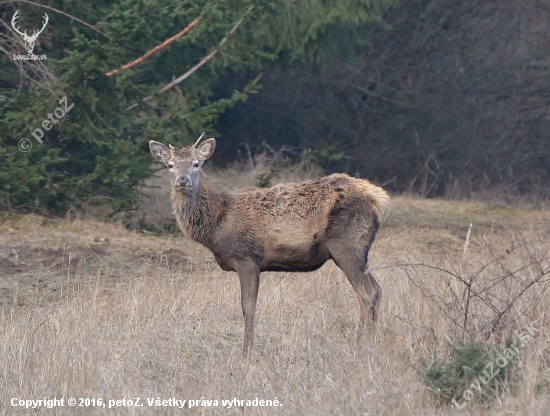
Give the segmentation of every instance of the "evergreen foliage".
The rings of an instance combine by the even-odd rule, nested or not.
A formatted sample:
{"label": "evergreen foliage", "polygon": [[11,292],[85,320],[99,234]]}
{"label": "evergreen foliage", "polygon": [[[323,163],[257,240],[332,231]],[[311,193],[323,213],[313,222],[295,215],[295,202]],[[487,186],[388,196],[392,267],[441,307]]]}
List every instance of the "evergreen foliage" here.
{"label": "evergreen foliage", "polygon": [[[222,113],[258,90],[263,63],[278,60],[289,62],[304,58],[315,59],[335,35],[337,26],[350,29],[380,19],[381,8],[389,0],[364,0],[287,2],[280,0],[242,0],[227,2],[216,0],[166,1],[136,1],[130,0],[64,3],[50,0],[38,5],[22,2],[19,23],[22,29],[40,27],[44,12],[48,14],[50,21],[37,40],[34,53],[47,55],[46,61],[15,61],[12,55],[25,53],[20,37],[11,30],[9,22],[17,9],[12,2],[0,6],[3,57],[0,78],[0,206],[4,209],[23,209],[62,214],[72,207],[106,200],[115,211],[130,208],[135,200],[136,186],[151,173],[147,142],[154,140],[181,146],[193,142],[202,131],[215,135],[215,124]],[[183,29],[196,19],[200,22],[188,33],[136,66],[108,78],[106,73],[136,59]],[[155,93],[161,88],[196,65],[217,47],[219,53],[182,83],[163,93]],[[238,72],[249,74],[240,91],[223,91],[214,87],[220,80]],[[75,106],[48,131],[42,125],[54,111],[62,97]],[[22,137],[30,140],[33,148],[26,152],[17,149]],[[42,145],[31,135],[37,128],[43,130]],[[130,110],[129,106],[154,93],[153,98]]]}
{"label": "evergreen foliage", "polygon": [[447,359],[443,360],[436,357],[432,360],[422,360],[418,371],[422,380],[439,401],[449,403],[454,400],[460,403],[465,391],[469,389],[475,395],[471,397],[477,397],[477,401],[496,396],[497,391],[503,388],[510,378],[512,370],[517,366],[518,356],[512,346],[517,347],[510,339],[504,347],[496,345],[491,350],[481,343],[473,341],[451,345],[451,350]]}

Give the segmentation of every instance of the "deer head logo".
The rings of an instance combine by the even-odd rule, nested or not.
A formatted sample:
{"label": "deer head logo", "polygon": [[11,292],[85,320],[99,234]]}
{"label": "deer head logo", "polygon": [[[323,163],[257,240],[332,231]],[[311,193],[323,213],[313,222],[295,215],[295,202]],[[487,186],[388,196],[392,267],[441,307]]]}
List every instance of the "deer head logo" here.
{"label": "deer head logo", "polygon": [[19,16],[19,11],[16,11],[12,19],[12,26],[15,31],[21,36],[25,43],[26,50],[30,54],[32,53],[35,45],[35,42],[38,36],[45,28],[49,20],[48,14],[44,13],[44,17],[45,19],[42,28],[39,30],[34,30],[31,36],[27,35],[27,30],[21,32],[17,26],[16,28],[16,21]]}

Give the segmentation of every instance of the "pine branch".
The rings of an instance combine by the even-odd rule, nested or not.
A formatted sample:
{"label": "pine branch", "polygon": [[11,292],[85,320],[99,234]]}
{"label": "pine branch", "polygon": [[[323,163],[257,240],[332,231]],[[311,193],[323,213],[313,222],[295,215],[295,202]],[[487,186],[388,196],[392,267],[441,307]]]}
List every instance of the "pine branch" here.
{"label": "pine branch", "polygon": [[181,31],[175,35],[167,39],[162,43],[158,45],[140,57],[118,69],[113,70],[106,73],[107,77],[109,77],[116,74],[122,70],[128,69],[141,63],[154,54],[174,41],[190,31],[201,19],[197,18]]}
{"label": "pine branch", "polygon": [[152,94],[126,108],[125,112],[132,110],[136,108],[142,103],[149,101],[159,94],[165,92],[175,86],[182,82],[189,77],[216,55],[220,48],[227,40],[230,35],[234,34],[237,29],[242,23],[244,19],[252,10],[255,6],[250,6],[243,17],[237,21],[233,27],[219,43],[217,48],[213,49],[210,53],[203,57],[198,63],[185,73],[176,79],[169,83],[159,90]]}

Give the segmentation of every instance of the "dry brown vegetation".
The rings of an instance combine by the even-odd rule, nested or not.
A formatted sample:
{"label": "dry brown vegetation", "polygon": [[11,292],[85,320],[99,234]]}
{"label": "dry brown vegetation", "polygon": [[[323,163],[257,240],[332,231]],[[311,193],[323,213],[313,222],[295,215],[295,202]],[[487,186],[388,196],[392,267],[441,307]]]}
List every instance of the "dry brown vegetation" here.
{"label": "dry brown vegetation", "polygon": [[[31,414],[317,414],[338,415],[505,414],[544,415],[550,403],[550,339],[548,330],[550,247],[549,211],[531,211],[479,203],[395,197],[389,221],[382,228],[371,252],[370,265],[383,290],[378,329],[361,337],[357,329],[358,303],[342,272],[332,262],[313,273],[263,273],[257,310],[256,349],[248,362],[241,357],[242,323],[237,275],[221,271],[205,249],[177,234],[156,235],[129,231],[116,224],[76,220],[53,220],[35,216],[13,216],[4,218],[0,226],[0,276],[2,311],[0,322],[0,414],[30,414],[31,410],[15,409],[10,404],[10,399],[73,398],[131,399],[140,397],[143,408],[118,407],[110,410],[100,407],[41,409]],[[437,401],[415,371],[420,360],[447,354],[450,342],[474,339],[490,344],[500,343],[511,332],[531,323],[540,330],[533,342],[521,351],[521,367],[514,370],[514,385],[496,399],[485,402],[473,400],[461,412]],[[146,398],[220,400],[218,407],[181,408],[148,406]],[[221,399],[277,399],[283,406],[222,408]],[[464,321],[466,303],[469,298],[468,313]],[[470,222],[473,230],[465,240]]]}
{"label": "dry brown vegetation", "polygon": [[325,56],[322,71],[317,71],[308,64],[266,70],[262,78],[262,89],[245,103],[237,105],[238,111],[218,128],[228,147],[246,137],[250,144],[271,143],[291,143],[290,138],[298,137],[314,149],[331,148],[346,151],[346,158],[324,160],[324,166],[334,170],[357,171],[395,191],[410,190],[429,197],[445,195],[455,198],[498,198],[509,203],[519,195],[529,195],[533,203],[548,201],[550,156],[548,93],[550,89],[550,55],[539,52],[550,48],[550,39],[547,28],[550,17],[550,9],[548,0],[508,0],[490,1],[468,0],[408,0],[399,2],[383,17],[387,28],[364,35],[371,45],[358,51],[339,46]]}

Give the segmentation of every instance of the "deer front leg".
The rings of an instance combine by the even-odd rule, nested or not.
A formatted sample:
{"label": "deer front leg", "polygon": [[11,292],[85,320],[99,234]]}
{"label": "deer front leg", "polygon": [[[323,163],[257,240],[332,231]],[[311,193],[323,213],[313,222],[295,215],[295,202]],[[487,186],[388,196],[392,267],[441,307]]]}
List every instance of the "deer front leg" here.
{"label": "deer front leg", "polygon": [[259,267],[251,260],[242,260],[237,263],[235,268],[239,277],[241,288],[241,299],[243,315],[245,320],[245,326],[243,352],[245,357],[248,357],[253,348],[254,340],[254,321],[256,304],[259,285]]}

